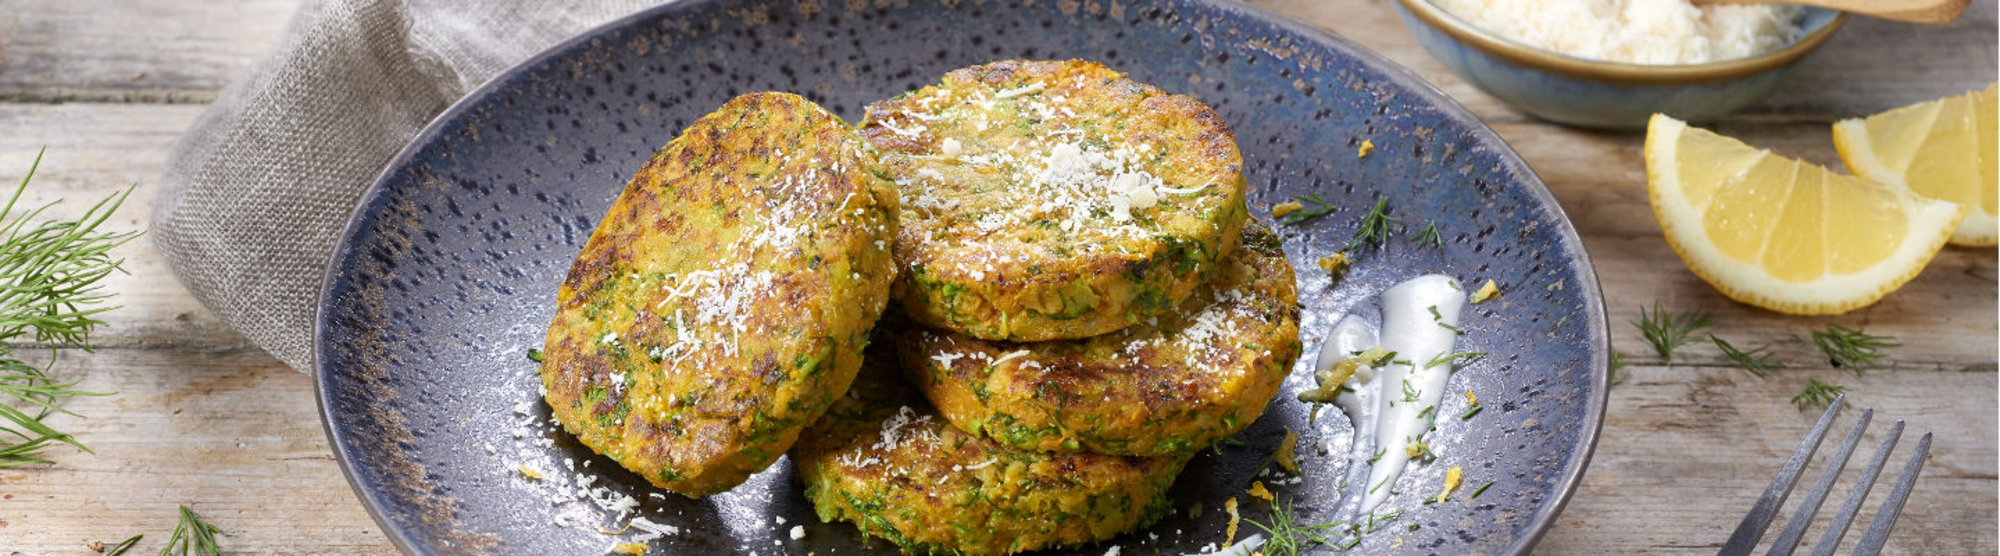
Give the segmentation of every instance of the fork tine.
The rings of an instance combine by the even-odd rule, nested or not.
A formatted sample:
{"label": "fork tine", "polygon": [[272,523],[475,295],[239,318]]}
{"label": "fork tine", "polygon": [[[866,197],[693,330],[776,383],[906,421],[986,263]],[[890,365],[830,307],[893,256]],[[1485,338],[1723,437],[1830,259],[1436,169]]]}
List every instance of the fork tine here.
{"label": "fork tine", "polygon": [[1858,444],[1872,417],[1872,408],[1865,410],[1858,418],[1852,429],[1834,454],[1828,460],[1822,473],[1812,489],[1796,508],[1794,514],[1767,554],[1774,556],[1788,556],[1793,552]]}
{"label": "fork tine", "polygon": [[1911,492],[1927,456],[1932,437],[1932,433],[1926,433],[1919,441],[1883,506],[1872,520],[1853,553],[1857,556],[1874,556],[1881,551]]}
{"label": "fork tine", "polygon": [[1899,419],[1890,428],[1877,452],[1873,455],[1869,464],[1860,474],[1849,496],[1834,516],[1815,544],[1810,556],[1831,556],[1837,548],[1843,536],[1879,475],[1898,440],[1905,424]]}
{"label": "fork tine", "polygon": [[1833,401],[1779,472],[1777,476],[1753,505],[1750,511],[1718,552],[1718,556],[1742,556],[1750,554],[1789,494],[1803,468],[1819,445],[1835,416],[1844,405],[1844,394]]}

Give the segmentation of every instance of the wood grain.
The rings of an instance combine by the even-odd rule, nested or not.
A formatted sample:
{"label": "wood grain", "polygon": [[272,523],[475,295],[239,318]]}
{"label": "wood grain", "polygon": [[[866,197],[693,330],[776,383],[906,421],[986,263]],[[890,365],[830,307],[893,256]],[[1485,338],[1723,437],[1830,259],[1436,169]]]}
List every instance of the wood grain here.
{"label": "wood grain", "polygon": [[[1924,431],[1937,433],[1935,452],[1888,548],[1891,554],[1989,554],[1999,552],[1996,440],[1996,275],[1995,250],[1947,248],[1919,278],[1875,306],[1836,318],[1786,317],[1729,302],[1684,269],[1665,244],[1647,206],[1639,136],[1560,129],[1522,116],[1446,72],[1403,30],[1386,0],[1269,0],[1260,2],[1320,24],[1413,69],[1487,121],[1541,174],[1584,238],[1606,294],[1614,344],[1635,363],[1625,384],[1613,390],[1606,423],[1584,484],[1537,552],[1545,554],[1711,554],[1816,415],[1795,409],[1786,401],[1809,378],[1847,386],[1857,405],[1878,408],[1868,447],[1895,418],[1908,420],[1905,449]],[[0,551],[39,555],[88,555],[87,544],[146,532],[149,552],[173,525],[175,505],[188,504],[228,532],[223,543],[235,554],[386,554],[394,552],[343,481],[315,416],[310,381],[257,350],[193,300],[172,278],[147,239],[121,248],[131,273],[108,282],[126,308],[109,314],[97,354],[64,359],[59,371],[116,396],[76,400],[70,407],[91,418],[62,422],[98,451],[96,455],[59,451],[53,467],[0,471]],[[113,227],[142,229],[172,144],[224,85],[276,41],[298,0],[181,1],[165,0],[0,0],[0,130],[0,184],[17,180],[38,148],[49,147],[30,200],[65,200],[56,213],[73,215],[85,202],[137,185]],[[1979,1],[1956,24],[1932,29],[1856,18],[1810,61],[1787,89],[1717,130],[1809,161],[1837,163],[1826,128],[1831,121],[1984,86],[1995,77],[1996,4]],[[1768,344],[1783,367],[1764,380],[1731,367],[1711,345],[1689,346],[1664,368],[1628,323],[1655,300],[1675,309],[1709,307],[1719,318],[1715,333],[1741,346]],[[1890,351],[1893,367],[1859,376],[1826,367],[1808,333],[1832,321],[1898,337],[1905,345]]]}
{"label": "wood grain", "polygon": [[300,0],[247,0],[192,2],[173,0],[8,0],[0,3],[0,102],[88,102],[207,103],[233,78],[266,52],[280,35]]}

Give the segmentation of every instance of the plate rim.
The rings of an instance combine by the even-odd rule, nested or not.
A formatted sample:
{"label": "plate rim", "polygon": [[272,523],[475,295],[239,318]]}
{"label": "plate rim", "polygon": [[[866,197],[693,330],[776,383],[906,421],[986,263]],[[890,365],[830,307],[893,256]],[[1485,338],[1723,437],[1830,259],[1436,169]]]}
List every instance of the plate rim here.
{"label": "plate rim", "polygon": [[[1516,538],[1505,553],[1515,555],[1527,554],[1544,537],[1576,491],[1596,449],[1608,403],[1609,325],[1602,290],[1594,265],[1570,217],[1541,178],[1508,142],[1469,110],[1427,80],[1376,51],[1349,40],[1328,29],[1277,11],[1238,0],[1177,0],[1183,4],[1206,5],[1257,20],[1358,59],[1389,80],[1436,105],[1441,116],[1463,125],[1472,139],[1489,141],[1497,149],[1498,165],[1523,183],[1524,193],[1559,218],[1558,238],[1574,252],[1586,317],[1585,332],[1601,339],[1588,356],[1591,393],[1584,410],[1586,432],[1571,449],[1578,455],[1563,472],[1553,504],[1546,504],[1533,515],[1527,535]],[[332,374],[325,371],[324,355],[330,348],[326,338],[329,307],[334,286],[343,279],[338,263],[355,252],[353,241],[370,206],[383,195],[392,176],[449,128],[447,124],[489,100],[498,90],[527,75],[529,69],[573,52],[616,31],[677,11],[695,9],[727,0],[671,0],[606,21],[554,44],[492,76],[436,114],[388,161],[360,194],[327,259],[314,312],[312,362],[314,399],[322,430],[346,483],[386,537],[403,554],[423,554],[411,531],[397,526],[386,517],[386,505],[378,489],[362,488],[341,431],[334,426],[335,413],[325,394]]]}

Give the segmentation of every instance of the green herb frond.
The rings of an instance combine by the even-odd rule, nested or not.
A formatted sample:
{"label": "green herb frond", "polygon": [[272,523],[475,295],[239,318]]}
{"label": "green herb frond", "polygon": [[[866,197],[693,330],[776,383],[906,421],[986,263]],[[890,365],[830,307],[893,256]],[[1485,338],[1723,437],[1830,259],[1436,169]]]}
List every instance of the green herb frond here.
{"label": "green herb frond", "polygon": [[1454,364],[1457,360],[1464,359],[1471,359],[1484,356],[1486,352],[1480,351],[1466,351],[1464,352],[1442,353],[1430,360],[1425,367],[1427,369],[1442,366],[1448,366]]}
{"label": "green herb frond", "polygon": [[50,365],[62,348],[87,350],[90,331],[104,323],[98,316],[117,307],[109,304],[112,294],[104,289],[102,280],[115,272],[123,272],[122,261],[111,256],[110,251],[137,236],[137,232],[114,233],[97,231],[130,195],[130,188],[98,202],[75,220],[49,220],[42,217],[55,203],[25,209],[19,204],[42,159],[40,153],[26,176],[0,210],[0,396],[0,468],[49,463],[43,456],[46,449],[59,442],[89,452],[84,444],[44,422],[55,414],[77,415],[59,406],[62,399],[109,394],[75,389],[77,382],[60,381],[48,375],[48,367],[38,367],[21,359],[10,346],[33,342],[51,350]]}
{"label": "green herb frond", "polygon": [[1673,354],[1676,349],[1698,341],[1694,334],[1699,331],[1712,327],[1714,323],[1713,313],[1705,309],[1697,309],[1669,315],[1656,300],[1650,312],[1642,307],[1640,320],[1632,323],[1641,331],[1642,335],[1654,348],[1657,354],[1670,366],[1673,361]]}
{"label": "green herb frond", "polygon": [[104,556],[120,556],[126,553],[145,537],[142,535],[134,535],[105,550]]}
{"label": "green herb frond", "polygon": [[1415,242],[1418,246],[1442,247],[1443,243],[1440,231],[1434,221],[1430,221],[1416,233]]}
{"label": "green herb frond", "polygon": [[1342,248],[1342,251],[1351,251],[1359,247],[1370,246],[1377,248],[1381,247],[1391,233],[1391,223],[1400,220],[1400,218],[1387,216],[1387,197],[1379,197],[1371,210],[1363,216],[1359,228],[1355,231],[1349,244]]}
{"label": "green herb frond", "polygon": [[1766,345],[1745,351],[1737,348],[1728,342],[1711,334],[1710,339],[1723,354],[1747,371],[1761,378],[1767,378],[1769,369],[1775,366],[1769,351],[1770,345]]}
{"label": "green herb frond", "polygon": [[164,547],[158,552],[159,556],[220,556],[222,552],[215,536],[221,533],[220,529],[201,520],[198,515],[186,506],[180,506],[180,519]]}
{"label": "green herb frond", "polygon": [[1834,367],[1846,369],[1859,376],[1864,370],[1881,368],[1880,349],[1902,346],[1893,337],[1869,335],[1860,330],[1830,323],[1825,331],[1812,331],[1813,342],[1827,356]]}
{"label": "green herb frond", "polygon": [[1615,387],[1624,383],[1626,379],[1626,374],[1622,372],[1626,366],[1626,362],[1622,352],[1614,349],[1610,352],[1607,384],[1611,387]]}
{"label": "green herb frond", "polygon": [[1846,392],[1844,387],[1825,383],[1809,378],[1806,386],[1790,400],[1801,411],[1814,407],[1822,407],[1833,402],[1837,398]]}
{"label": "green herb frond", "polygon": [[1314,192],[1303,196],[1296,195],[1292,198],[1303,205],[1309,205],[1291,213],[1280,219],[1281,223],[1287,225],[1295,225],[1319,218],[1336,211],[1337,207],[1324,200],[1318,193]]}
{"label": "green herb frond", "polygon": [[1271,505],[1270,523],[1263,523],[1254,519],[1246,520],[1270,536],[1260,551],[1269,556],[1297,556],[1317,546],[1330,546],[1332,541],[1329,532],[1346,525],[1345,521],[1310,525],[1299,525],[1291,500]]}

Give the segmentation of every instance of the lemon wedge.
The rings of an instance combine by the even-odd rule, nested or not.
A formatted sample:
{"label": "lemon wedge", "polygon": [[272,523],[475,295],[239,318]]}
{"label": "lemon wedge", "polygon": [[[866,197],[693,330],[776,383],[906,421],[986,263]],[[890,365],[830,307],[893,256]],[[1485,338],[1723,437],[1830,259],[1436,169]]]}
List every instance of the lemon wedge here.
{"label": "lemon wedge", "polygon": [[1953,203],[1920,197],[1903,188],[1844,175],[1766,151],[1662,115],[1652,117],[1644,149],[1652,208],[1670,245],[1690,270],[1733,300],[1784,313],[1805,315],[1841,313],[1871,304],[1915,277],[1940,249],[1963,218],[1962,208]]}
{"label": "lemon wedge", "polygon": [[1967,246],[1992,246],[2000,243],[2000,172],[1996,172],[1996,163],[2000,161],[2000,145],[1996,145],[1996,101],[1996,84],[1982,91],[1897,108],[1861,119],[1846,119],[1833,125],[1835,146],[1851,173],[1868,179],[1904,187],[1925,197],[1953,202],[1968,208],[1968,216],[1953,234],[1950,243]]}

